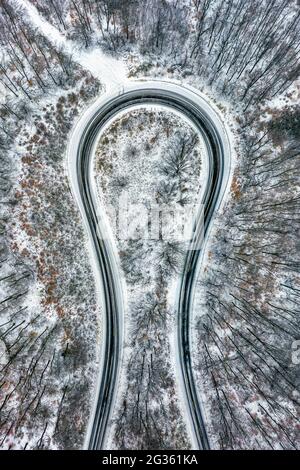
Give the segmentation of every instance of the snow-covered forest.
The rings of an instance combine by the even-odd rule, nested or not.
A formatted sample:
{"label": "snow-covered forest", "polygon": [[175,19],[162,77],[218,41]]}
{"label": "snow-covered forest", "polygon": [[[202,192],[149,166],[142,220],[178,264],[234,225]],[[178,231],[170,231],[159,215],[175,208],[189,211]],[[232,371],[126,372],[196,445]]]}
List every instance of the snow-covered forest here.
{"label": "snow-covered forest", "polygon": [[[99,304],[82,221],[70,189],[66,165],[68,138],[81,113],[98,97],[133,80],[161,78],[197,88],[218,111],[229,131],[235,160],[231,186],[215,219],[197,281],[191,329],[193,366],[203,404],[208,435],[213,449],[299,449],[299,361],[294,353],[299,345],[299,180],[300,12],[298,0],[2,0],[0,6],[0,349],[0,449],[77,449],[83,446],[94,399],[100,347],[102,308]],[[110,426],[109,445],[118,448],[189,448],[191,444],[176,372],[172,342],[176,335],[172,294],[179,279],[183,253],[177,244],[142,243],[136,240],[119,243],[120,268],[129,296],[126,309],[124,356],[118,397]],[[101,199],[111,204],[123,189],[146,195],[155,192],[156,202],[175,200],[183,206],[199,194],[204,148],[185,121],[165,111],[140,109],[111,124],[99,141],[94,167]],[[177,161],[178,149],[187,149],[187,160]]]}

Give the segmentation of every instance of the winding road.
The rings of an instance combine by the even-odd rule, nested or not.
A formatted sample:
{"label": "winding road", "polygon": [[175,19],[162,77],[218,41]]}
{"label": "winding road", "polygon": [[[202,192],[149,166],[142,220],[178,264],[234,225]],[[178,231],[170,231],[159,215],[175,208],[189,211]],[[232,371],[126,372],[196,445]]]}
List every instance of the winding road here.
{"label": "winding road", "polygon": [[92,164],[92,158],[99,133],[108,122],[122,110],[142,104],[162,105],[183,113],[197,128],[205,140],[209,161],[207,183],[202,202],[204,209],[204,219],[199,218],[195,223],[192,248],[187,253],[178,296],[178,334],[177,339],[178,379],[183,393],[188,414],[194,448],[210,449],[200,397],[196,388],[192,365],[190,331],[193,296],[197,272],[202,260],[212,221],[223,200],[231,174],[230,145],[226,128],[217,112],[197,90],[166,81],[128,82],[117,94],[102,97],[94,103],[79,121],[74,130],[68,146],[68,170],[72,191],[80,209],[91,243],[92,260],[101,302],[104,307],[103,342],[99,367],[99,377],[96,397],[86,444],[89,449],[104,449],[107,429],[114,404],[122,351],[123,329],[123,307],[122,288],[118,272],[118,265],[103,211],[97,202]]}

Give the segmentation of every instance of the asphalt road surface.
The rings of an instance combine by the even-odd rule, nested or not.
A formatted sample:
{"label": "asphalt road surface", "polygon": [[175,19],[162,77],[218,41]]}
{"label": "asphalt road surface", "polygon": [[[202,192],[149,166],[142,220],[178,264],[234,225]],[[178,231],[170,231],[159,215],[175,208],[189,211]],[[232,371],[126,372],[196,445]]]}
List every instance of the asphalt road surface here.
{"label": "asphalt road surface", "polygon": [[204,220],[197,220],[194,227],[193,248],[187,251],[178,299],[177,338],[178,378],[186,406],[190,430],[194,448],[210,449],[200,397],[196,388],[191,358],[190,335],[192,304],[197,270],[201,261],[213,218],[221,203],[228,184],[230,172],[230,147],[226,130],[217,113],[197,91],[169,82],[159,81],[155,82],[132,82],[116,95],[103,98],[93,105],[76,127],[69,145],[69,170],[73,193],[79,205],[89,236],[93,253],[94,268],[98,274],[99,289],[104,306],[103,342],[97,394],[88,436],[87,449],[103,449],[115,398],[122,352],[123,314],[122,288],[117,267],[116,255],[113,250],[101,212],[97,205],[91,165],[96,140],[101,130],[112,118],[125,109],[143,104],[161,105],[178,111],[186,116],[198,129],[205,141],[208,154],[208,174],[207,183],[202,202],[204,210]]}

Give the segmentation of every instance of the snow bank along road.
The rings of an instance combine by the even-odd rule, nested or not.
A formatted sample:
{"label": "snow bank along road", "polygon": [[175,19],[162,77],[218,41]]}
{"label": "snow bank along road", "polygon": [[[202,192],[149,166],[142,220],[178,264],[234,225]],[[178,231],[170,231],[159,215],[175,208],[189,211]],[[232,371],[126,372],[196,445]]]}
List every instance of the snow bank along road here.
{"label": "snow bank along road", "polygon": [[[193,244],[194,248],[188,251],[182,275],[178,297],[178,329],[177,344],[178,378],[181,390],[185,400],[194,448],[210,449],[202,411],[201,400],[196,389],[192,367],[190,348],[190,325],[194,286],[196,279],[196,273],[203,256],[204,249],[213,217],[220,206],[229,181],[231,171],[230,156],[230,147],[226,129],[218,114],[196,90],[172,83],[161,81],[145,82],[129,82],[123,87],[121,92],[99,98],[81,118],[73,132],[68,148],[68,168],[73,193],[81,211],[90,239],[95,273],[100,296],[105,309],[104,316],[102,353],[100,360],[97,394],[91,419],[86,446],[90,449],[100,449],[104,447],[107,426],[111,415],[119,372],[123,331],[123,305],[121,283],[118,272],[116,254],[104,223],[103,208],[97,206],[95,183],[93,175],[92,158],[99,132],[108,121],[122,110],[141,104],[153,104],[166,106],[183,114],[198,128],[205,140],[208,153],[208,179],[202,202],[204,209],[204,223],[200,219],[195,222]],[[203,238],[204,242],[196,244]]]}

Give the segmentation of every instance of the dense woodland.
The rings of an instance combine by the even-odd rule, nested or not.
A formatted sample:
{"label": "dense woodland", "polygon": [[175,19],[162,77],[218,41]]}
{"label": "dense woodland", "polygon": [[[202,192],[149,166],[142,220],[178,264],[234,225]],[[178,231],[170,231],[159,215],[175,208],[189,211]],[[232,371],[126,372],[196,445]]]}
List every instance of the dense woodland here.
{"label": "dense woodland", "polygon": [[[293,342],[299,339],[299,87],[300,12],[298,0],[153,0],[149,1],[123,0],[31,0],[41,15],[59,30],[76,47],[87,49],[99,48],[127,61],[133,55],[138,63],[134,76],[151,76],[157,64],[165,75],[175,72],[182,80],[192,78],[195,85],[204,86],[216,100],[225,101],[230,107],[237,130],[237,162],[230,195],[223,212],[217,219],[209,248],[208,264],[197,289],[205,299],[200,311],[195,311],[194,364],[209,420],[206,426],[214,448],[273,448],[294,449],[299,447],[299,366],[291,360]],[[91,392],[91,379],[79,374],[91,360],[87,351],[90,338],[95,338],[97,327],[95,300],[89,267],[71,260],[66,254],[78,250],[78,257],[83,257],[82,237],[67,184],[61,175],[65,141],[78,112],[99,90],[99,84],[63,50],[59,50],[40,32],[32,27],[27,17],[14,0],[2,0],[0,8],[0,32],[1,50],[0,83],[3,90],[0,109],[0,250],[1,276],[0,325],[1,401],[0,446],[43,448],[51,446],[69,448],[81,446],[86,422],[87,402]],[[143,319],[151,318],[153,329],[165,327],[158,308],[153,316],[153,298],[143,304]],[[14,244],[24,245],[24,235],[17,235],[16,227],[35,243],[30,254]],[[65,402],[69,410],[77,408],[76,423],[78,432],[68,433],[74,423],[64,410]],[[158,445],[144,433],[140,447],[149,448]],[[41,302],[30,298],[31,292],[42,283]],[[45,208],[50,218],[39,218],[36,207]],[[79,310],[86,321],[87,332],[78,319]],[[120,416],[119,439],[124,442],[122,420]],[[139,392],[133,380],[133,395]],[[58,399],[52,388],[59,389]],[[62,212],[70,215],[61,219]]]}
{"label": "dense woodland", "polygon": [[[4,449],[17,448],[39,449],[56,447],[71,448],[82,445],[89,408],[89,394],[96,354],[88,345],[97,333],[98,323],[96,316],[97,309],[90,268],[87,263],[77,261],[84,259],[84,240],[79,217],[76,212],[64,170],[64,157],[66,138],[80,110],[99,90],[99,83],[68,56],[50,46],[48,39],[32,28],[24,13],[12,2],[1,2],[1,60],[0,81],[2,85],[0,144],[0,189],[1,193],[0,220],[1,227],[0,290],[0,398],[0,447]],[[72,418],[68,412],[73,409]],[[64,431],[74,429],[73,433]]]}

